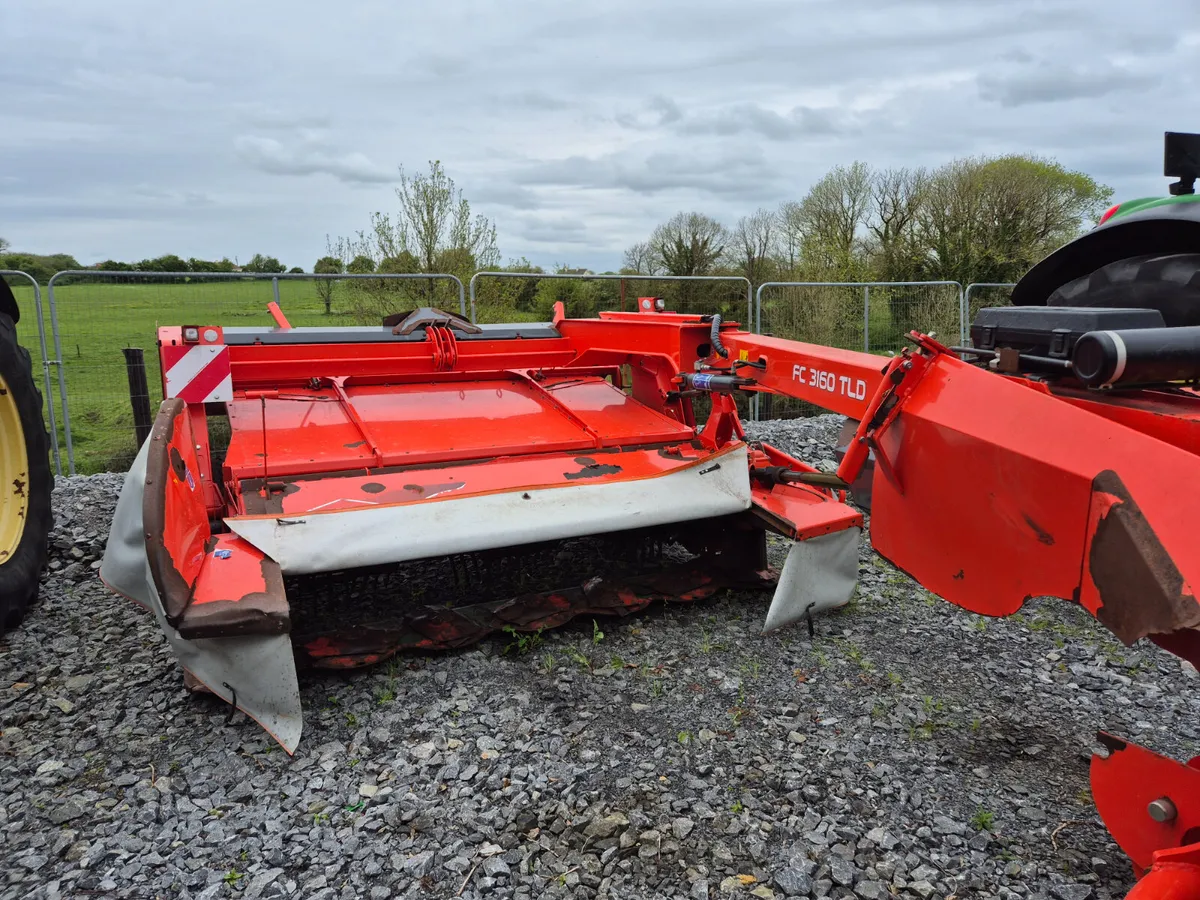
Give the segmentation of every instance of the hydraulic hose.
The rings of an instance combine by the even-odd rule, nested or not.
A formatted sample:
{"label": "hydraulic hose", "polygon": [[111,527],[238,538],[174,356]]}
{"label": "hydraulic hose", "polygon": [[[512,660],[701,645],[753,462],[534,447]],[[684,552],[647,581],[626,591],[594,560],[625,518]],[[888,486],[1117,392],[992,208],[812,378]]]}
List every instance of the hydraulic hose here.
{"label": "hydraulic hose", "polygon": [[711,321],[710,340],[713,349],[717,354],[723,358],[727,358],[729,355],[728,349],[724,346],[720,338],[720,329],[722,322],[722,316],[719,314],[714,314]]}

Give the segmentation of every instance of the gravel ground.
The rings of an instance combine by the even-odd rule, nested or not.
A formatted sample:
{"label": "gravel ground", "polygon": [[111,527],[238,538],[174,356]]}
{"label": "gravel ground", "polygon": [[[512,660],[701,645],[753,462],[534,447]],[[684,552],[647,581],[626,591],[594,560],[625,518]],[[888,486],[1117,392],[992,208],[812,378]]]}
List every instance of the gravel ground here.
{"label": "gravel ground", "polygon": [[[292,759],[249,722],[210,697],[190,695],[149,614],[106,591],[94,578],[121,477],[65,478],[56,491],[55,551],[41,600],[24,627],[0,644],[0,841],[5,850],[0,896],[177,898],[642,897],[1052,897],[1061,900],[1121,897],[1131,884],[1129,866],[1090,806],[1086,766],[1099,727],[1184,759],[1199,752],[1195,673],[1152,646],[1125,649],[1075,606],[1036,601],[1008,620],[984,620],[934,598],[864,548],[860,592],[848,609],[819,618],[814,641],[803,628],[767,637],[758,633],[770,597],[747,593],[615,620],[583,621],[517,647],[502,637],[465,652],[416,657],[350,675],[302,674],[306,732]],[[753,432],[813,461],[829,459],[838,421],[762,422]]]}

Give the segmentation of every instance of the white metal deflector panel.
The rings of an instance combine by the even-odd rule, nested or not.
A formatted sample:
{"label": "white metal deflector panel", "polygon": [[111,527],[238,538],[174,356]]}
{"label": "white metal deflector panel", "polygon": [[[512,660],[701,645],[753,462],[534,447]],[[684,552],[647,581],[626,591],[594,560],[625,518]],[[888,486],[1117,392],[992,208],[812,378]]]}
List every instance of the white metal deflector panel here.
{"label": "white metal deflector panel", "polygon": [[304,574],[398,562],[695,520],[749,510],[751,499],[746,445],[741,444],[688,468],[645,479],[516,491],[288,517],[264,516],[226,518],[230,529],[278,563],[286,574]]}

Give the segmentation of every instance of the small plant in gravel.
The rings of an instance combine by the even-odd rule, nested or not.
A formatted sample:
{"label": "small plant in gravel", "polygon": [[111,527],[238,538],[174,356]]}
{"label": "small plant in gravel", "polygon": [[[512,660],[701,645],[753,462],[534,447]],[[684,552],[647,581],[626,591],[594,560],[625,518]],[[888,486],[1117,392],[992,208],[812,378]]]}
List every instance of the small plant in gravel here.
{"label": "small plant in gravel", "polygon": [[870,672],[873,668],[873,665],[857,647],[850,645],[847,649],[847,657],[864,671]]}
{"label": "small plant in gravel", "polygon": [[542,658],[540,668],[543,674],[548,676],[553,674],[557,665],[557,660],[553,653],[546,652]]}
{"label": "small plant in gravel", "polygon": [[379,705],[385,705],[392,702],[396,697],[394,685],[390,684],[386,684],[377,691],[376,698]]}
{"label": "small plant in gravel", "polygon": [[759,659],[754,659],[749,662],[743,664],[740,668],[741,673],[753,680],[758,680],[761,670],[761,665]]}
{"label": "small plant in gravel", "polygon": [[345,719],[347,727],[352,728],[356,728],[358,724],[357,716],[352,712],[345,712]]}
{"label": "small plant in gravel", "polygon": [[512,625],[504,627],[503,631],[514,639],[502,650],[502,655],[507,655],[514,651],[520,656],[526,655],[542,645],[542,628],[531,634],[517,631]]}
{"label": "small plant in gravel", "polygon": [[970,824],[978,831],[992,831],[994,822],[994,813],[981,807],[976,812],[972,818]]}
{"label": "small plant in gravel", "polygon": [[654,678],[651,683],[651,696],[657,699],[663,696],[665,692],[665,687],[661,678]]}
{"label": "small plant in gravel", "polygon": [[933,735],[934,727],[931,723],[927,722],[918,726],[910,726],[909,733],[910,741],[921,740],[927,740],[931,739]]}
{"label": "small plant in gravel", "polygon": [[600,630],[597,622],[593,618],[593,629],[592,642],[594,646],[600,644],[605,638],[604,632]]}
{"label": "small plant in gravel", "polygon": [[684,731],[679,731],[677,738],[679,743],[685,745],[691,742],[692,737],[690,732]]}
{"label": "small plant in gravel", "polygon": [[987,629],[987,620],[983,617],[977,617],[972,626],[976,632],[985,632]]}
{"label": "small plant in gravel", "polygon": [[740,799],[734,801],[729,810],[736,816],[739,815],[744,811],[744,805]]}
{"label": "small plant in gravel", "polygon": [[590,658],[576,647],[572,645],[567,645],[567,653],[571,660],[578,665],[581,669],[592,670],[593,664]]}
{"label": "small plant in gravel", "polygon": [[223,882],[232,886],[236,886],[238,883],[244,876],[235,869],[232,869],[223,876]]}

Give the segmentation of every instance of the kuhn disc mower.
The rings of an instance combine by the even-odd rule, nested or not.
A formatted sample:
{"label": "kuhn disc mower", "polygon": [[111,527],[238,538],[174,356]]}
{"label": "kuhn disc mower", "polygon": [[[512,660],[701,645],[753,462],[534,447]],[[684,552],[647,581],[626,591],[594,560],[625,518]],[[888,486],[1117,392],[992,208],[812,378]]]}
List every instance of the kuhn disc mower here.
{"label": "kuhn disc mower", "polygon": [[[641,298],[638,312],[569,320],[559,305],[550,324],[478,326],[438,310],[419,309],[370,328],[291,328],[276,308],[275,328],[171,327],[158,332],[167,398],[125,484],[101,574],[109,585],[153,609],[176,656],[192,677],[263,724],[290,752],[302,731],[295,662],[344,668],[375,662],[403,648],[456,647],[499,629],[538,630],[583,613],[625,613],[658,600],[693,600],[725,586],[774,583],[766,631],[847,602],[855,586],[861,514],[845,502],[851,486],[869,477],[874,549],[934,593],[982,615],[1011,615],[1030,597],[1056,597],[1081,605],[1128,645],[1145,638],[1200,666],[1200,557],[1196,536],[1200,531],[1200,321],[1200,206],[1181,188],[1176,199],[1114,212],[1100,227],[1031,269],[1008,308],[983,310],[972,327],[973,347],[953,349],[914,331],[912,348],[891,359],[748,333],[718,317],[666,313],[653,298]],[[1200,761],[1180,764],[1107,734],[1108,755],[1092,761],[1093,795],[1107,826],[1144,876],[1131,897],[1200,897]],[[735,399],[757,391],[796,397],[845,415],[855,426],[835,476],[744,436]],[[403,575],[414,583],[449,560],[465,574],[451,594],[380,610],[366,595],[339,596],[340,573]],[[534,568],[503,559],[552,557],[561,542],[575,542],[588,565],[575,584],[544,584]],[[768,529],[794,541],[780,574],[767,570],[763,544]],[[317,580],[330,614],[316,616],[290,601],[306,593],[301,576]],[[228,446],[216,447],[208,423],[218,414],[228,419]],[[1175,137],[1167,146],[1194,153],[1200,140]],[[1172,171],[1186,188],[1199,163]],[[711,411],[699,425],[694,400],[702,397]]]}

